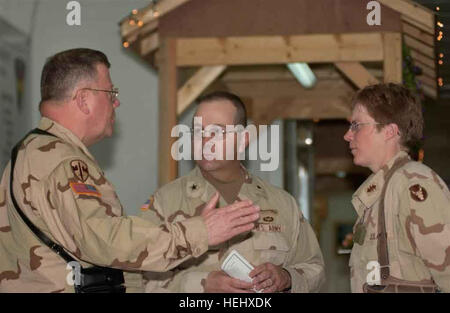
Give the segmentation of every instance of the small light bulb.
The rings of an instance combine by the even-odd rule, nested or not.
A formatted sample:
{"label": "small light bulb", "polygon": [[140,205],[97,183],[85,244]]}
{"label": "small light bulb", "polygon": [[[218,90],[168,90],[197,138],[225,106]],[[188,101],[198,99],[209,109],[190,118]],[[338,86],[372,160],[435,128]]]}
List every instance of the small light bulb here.
{"label": "small light bulb", "polygon": [[436,11],[439,11],[440,9],[440,7],[438,5],[436,8]]}
{"label": "small light bulb", "polygon": [[129,23],[129,25],[134,26],[135,25],[135,21],[134,20],[130,20]]}
{"label": "small light bulb", "polygon": [[125,48],[128,48],[129,46],[129,44],[126,40],[123,44],[124,49]]}
{"label": "small light bulb", "polygon": [[155,10],[153,13],[153,17],[158,17],[159,16],[159,12]]}
{"label": "small light bulb", "polygon": [[439,60],[439,65],[443,65],[443,61],[441,60]]}
{"label": "small light bulb", "polygon": [[138,11],[137,9],[133,9],[132,12],[133,15],[135,15],[139,12]]}
{"label": "small light bulb", "polygon": [[443,52],[442,54],[441,52],[439,55],[440,58],[443,58],[444,56]]}
{"label": "small light bulb", "polygon": [[138,26],[141,27],[144,25],[144,22],[140,20],[139,22],[138,20]]}

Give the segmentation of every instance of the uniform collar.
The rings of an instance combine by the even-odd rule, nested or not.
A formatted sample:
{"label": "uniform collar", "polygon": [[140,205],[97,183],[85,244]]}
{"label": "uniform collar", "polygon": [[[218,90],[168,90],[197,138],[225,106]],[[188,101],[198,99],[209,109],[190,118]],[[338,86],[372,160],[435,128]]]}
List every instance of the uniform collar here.
{"label": "uniform collar", "polygon": [[[204,178],[199,167],[197,165],[187,176],[186,194],[190,198],[200,198],[204,202],[208,202],[216,191],[215,187]],[[250,198],[255,199],[262,197],[267,199],[267,193],[264,186],[259,179],[255,179],[247,170],[243,165],[242,168],[245,174],[245,179],[238,196],[238,198],[242,200]]]}
{"label": "uniform collar", "polygon": [[59,138],[76,146],[82,150],[92,161],[96,162],[94,158],[87,148],[78,137],[69,130],[56,122],[46,117],[42,117],[39,123],[38,128],[46,131],[55,135]]}
{"label": "uniform collar", "polygon": [[400,151],[384,166],[378,171],[370,176],[357,190],[352,197],[352,202],[354,207],[359,215],[362,215],[364,209],[369,208],[378,200],[381,194],[382,189],[384,185],[386,176],[389,171],[392,167],[394,163],[398,160],[402,158],[409,158],[408,154],[404,151]]}

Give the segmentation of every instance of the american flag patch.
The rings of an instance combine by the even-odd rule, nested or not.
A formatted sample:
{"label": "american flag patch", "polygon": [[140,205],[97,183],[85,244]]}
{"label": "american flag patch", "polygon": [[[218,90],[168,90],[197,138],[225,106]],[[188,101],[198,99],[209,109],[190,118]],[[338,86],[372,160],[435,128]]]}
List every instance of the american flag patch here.
{"label": "american flag patch", "polygon": [[144,211],[148,210],[153,203],[154,201],[154,196],[151,196],[141,207],[140,209],[143,211]]}
{"label": "american flag patch", "polygon": [[87,195],[99,197],[101,196],[101,194],[97,189],[95,186],[87,184],[81,183],[70,183],[70,185],[72,189],[76,194],[81,195]]}

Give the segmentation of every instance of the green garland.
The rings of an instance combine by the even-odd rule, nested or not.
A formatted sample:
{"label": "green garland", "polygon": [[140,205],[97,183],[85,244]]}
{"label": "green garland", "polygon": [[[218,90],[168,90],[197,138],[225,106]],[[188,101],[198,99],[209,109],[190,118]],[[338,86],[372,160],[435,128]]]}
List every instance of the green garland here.
{"label": "green garland", "polygon": [[403,43],[402,49],[403,59],[403,84],[413,92],[413,93],[418,94],[420,93],[419,83],[416,79],[416,76],[421,74],[422,70],[418,67],[413,65],[410,48]]}

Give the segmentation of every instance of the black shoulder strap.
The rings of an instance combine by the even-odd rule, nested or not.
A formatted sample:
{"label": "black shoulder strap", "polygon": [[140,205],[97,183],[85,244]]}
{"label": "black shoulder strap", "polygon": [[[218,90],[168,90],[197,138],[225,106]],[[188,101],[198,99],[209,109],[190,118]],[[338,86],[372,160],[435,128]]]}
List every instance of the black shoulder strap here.
{"label": "black shoulder strap", "polygon": [[35,226],[23,212],[20,208],[14,196],[13,189],[13,177],[15,165],[19,149],[22,144],[27,137],[32,134],[46,135],[56,137],[55,135],[43,130],[36,128],[28,133],[25,137],[16,144],[12,150],[11,155],[10,183],[10,195],[14,206],[24,222],[37,237],[46,245],[52,250],[59,255],[68,263],[76,260],[69,255],[64,249],[64,248],[54,242],[43,233],[40,229]]}

